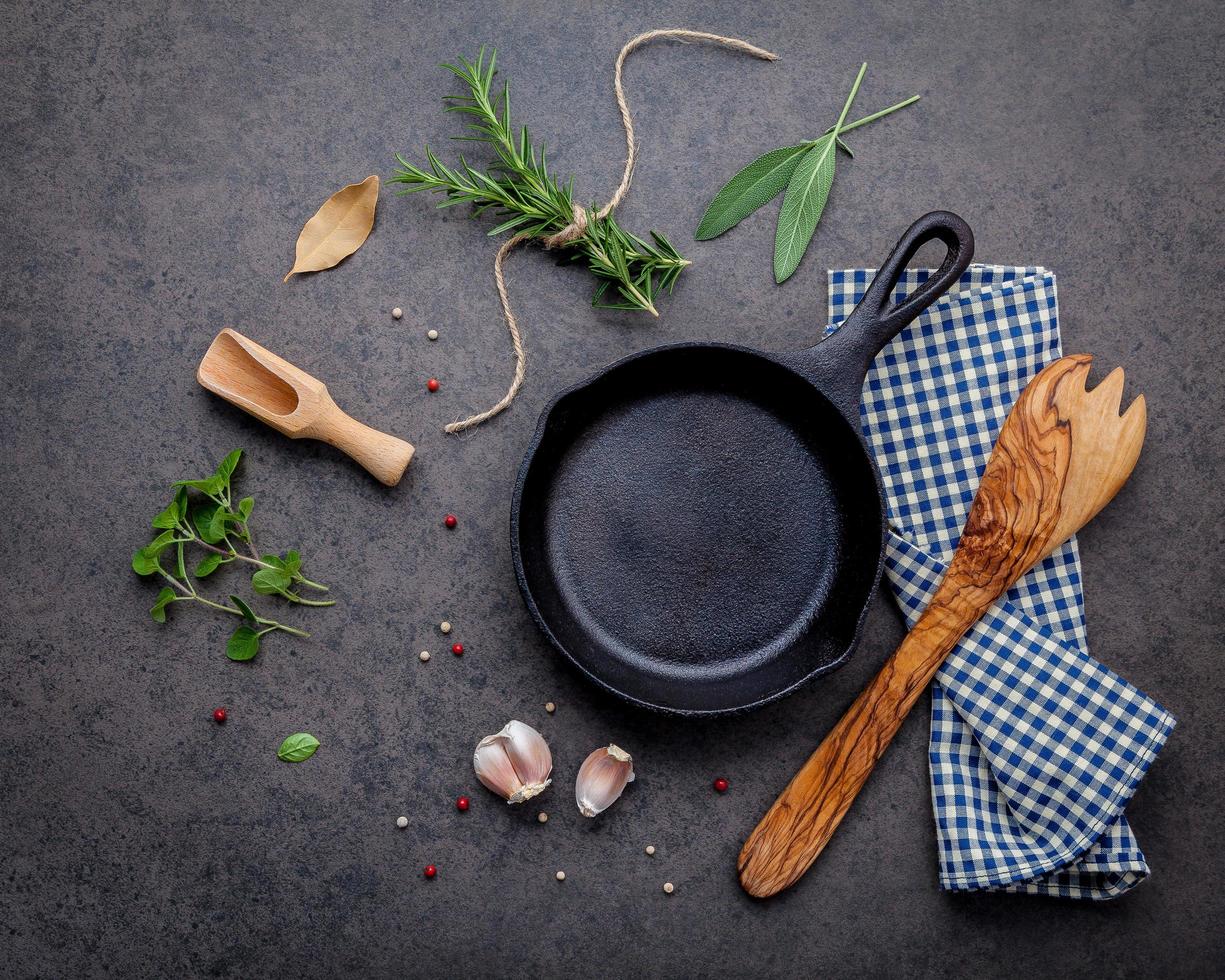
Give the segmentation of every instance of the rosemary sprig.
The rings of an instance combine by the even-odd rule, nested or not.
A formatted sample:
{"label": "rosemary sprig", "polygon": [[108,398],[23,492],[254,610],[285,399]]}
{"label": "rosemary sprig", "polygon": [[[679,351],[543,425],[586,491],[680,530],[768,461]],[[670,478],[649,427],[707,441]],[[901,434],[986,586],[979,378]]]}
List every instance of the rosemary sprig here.
{"label": "rosemary sprig", "polygon": [[[576,213],[572,179],[564,184],[548,171],[545,146],[534,144],[525,125],[516,132],[511,120],[509,85],[504,83],[500,92],[493,91],[497,50],[488,54],[483,46],[475,62],[460,57],[458,65],[444,65],[466,85],[470,94],[446,97],[446,110],[476,117],[467,127],[472,133],[455,139],[485,143],[493,148],[497,158],[487,172],[474,168],[461,155],[458,168],[448,167],[426,146],[427,169],[416,167],[397,154],[400,167],[390,181],[406,185],[401,195],[424,190],[444,194],[440,208],[463,203],[473,204],[473,215],[490,212],[503,220],[488,232],[491,237],[510,231],[535,238],[548,238],[573,229]],[[683,268],[689,264],[664,236],[652,231],[650,243],[621,228],[611,214],[602,216],[594,207],[585,207],[576,238],[562,243],[571,261],[584,260],[599,282],[592,301],[596,307],[645,311],[657,316],[656,300],[664,289],[670,292]]]}

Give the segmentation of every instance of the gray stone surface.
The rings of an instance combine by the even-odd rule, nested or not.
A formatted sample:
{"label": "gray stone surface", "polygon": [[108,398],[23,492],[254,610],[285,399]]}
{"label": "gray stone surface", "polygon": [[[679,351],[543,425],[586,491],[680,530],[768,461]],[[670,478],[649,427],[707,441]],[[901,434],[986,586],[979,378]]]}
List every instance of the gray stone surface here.
{"label": "gray stone surface", "polygon": [[[15,976],[649,975],[1200,976],[1219,971],[1222,953],[1222,522],[1222,14],[1215,3],[912,3],[590,5],[450,3],[120,3],[8,0],[0,11],[0,183],[4,555],[0,604],[0,974]],[[1082,537],[1092,650],[1170,708],[1181,723],[1128,811],[1155,875],[1126,899],[1102,905],[939,892],[924,754],[927,719],[916,712],[821,862],[797,889],[766,905],[744,898],[732,873],[737,846],[771,799],[903,633],[897,612],[878,596],[858,655],[834,676],[751,717],[696,725],[639,714],[601,697],[560,664],[533,629],[514,586],[506,531],[510,480],[548,395],[620,355],[660,341],[714,337],[784,350],[812,342],[823,320],[825,267],[876,262],[910,219],[937,205],[962,213],[975,229],[982,261],[1044,264],[1058,272],[1065,345],[1127,366],[1130,390],[1150,398],[1149,444],[1130,484]],[[616,48],[639,30],[676,24],[744,36],[783,54],[773,66],[705,47],[661,44],[633,58],[626,77],[643,148],[624,224],[667,232],[695,262],[657,320],[589,309],[590,277],[531,250],[513,257],[509,280],[531,353],[528,384],[510,413],[462,440],[442,435],[441,423],[499,397],[511,371],[481,223],[385,192],[371,241],[340,269],[281,285],[301,223],[330,192],[430,143],[443,148],[459,120],[438,111],[452,85],[438,62],[497,43],[517,107],[585,197],[602,200],[618,180],[623,143],[609,91]],[[170,480],[202,471],[235,445],[247,448],[241,485],[257,495],[261,541],[301,549],[341,602],[335,609],[290,616],[315,632],[308,642],[272,638],[251,665],[223,658],[224,623],[182,607],[160,628],[146,616],[155,590],[126,569]],[[758,216],[721,241],[694,244],[689,236],[714,189],[760,150],[820,132],[833,118],[861,59],[873,65],[858,102],[866,111],[918,90],[921,104],[855,136],[813,247],[795,279],[779,289],[769,275],[773,218]],[[327,381],[341,405],[419,446],[406,480],[389,492],[326,446],[288,442],[200,390],[193,370],[212,335],[234,325]],[[512,716],[540,726],[555,750],[557,785],[542,801],[552,820],[506,808],[474,783],[471,746]],[[606,819],[584,823],[570,801],[573,772],[588,749],[614,739],[640,759],[640,780]],[[305,728],[324,744],[304,766],[276,762],[280,738]],[[434,625],[445,616],[469,652],[453,659]],[[733,781],[725,797],[708,791],[718,773]],[[450,803],[462,791],[474,797],[467,815]]]}

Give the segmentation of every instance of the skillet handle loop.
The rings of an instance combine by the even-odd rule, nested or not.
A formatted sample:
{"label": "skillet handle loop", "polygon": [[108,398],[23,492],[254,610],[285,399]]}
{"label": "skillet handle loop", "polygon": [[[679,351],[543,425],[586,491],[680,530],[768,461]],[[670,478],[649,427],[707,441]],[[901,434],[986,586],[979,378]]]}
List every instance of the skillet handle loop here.
{"label": "skillet handle loop", "polygon": [[[965,221],[949,211],[934,211],[918,219],[904,234],[880,268],[865,294],[842,328],[854,330],[854,338],[865,349],[872,348],[869,363],[883,347],[958,281],[972,259],[974,246],[973,235]],[[908,264],[923,245],[938,239],[946,245],[947,253],[939,269],[921,286],[899,303],[889,302]]]}
{"label": "skillet handle loop", "polygon": [[[974,248],[973,234],[964,219],[948,211],[935,211],[922,216],[909,227],[881,266],[862,299],[839,330],[832,336],[812,350],[824,387],[856,424],[863,382],[877,354],[900,332],[958,281],[972,259]],[[940,268],[922,285],[899,303],[892,303],[891,298],[908,264],[922,246],[937,239],[948,248]]]}

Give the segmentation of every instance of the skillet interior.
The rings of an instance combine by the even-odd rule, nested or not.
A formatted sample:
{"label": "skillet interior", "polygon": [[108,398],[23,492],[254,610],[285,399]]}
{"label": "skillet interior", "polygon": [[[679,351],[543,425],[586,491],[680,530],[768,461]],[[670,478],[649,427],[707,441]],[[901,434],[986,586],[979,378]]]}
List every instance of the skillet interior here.
{"label": "skillet interior", "polygon": [[643,705],[687,713],[716,713],[753,707],[840,663],[853,645],[861,617],[876,581],[882,539],[881,512],[874,472],[857,434],[833,405],[799,375],[770,359],[747,350],[710,345],[681,345],[632,358],[560,398],[541,425],[516,489],[513,536],[517,570],[529,607],[557,647],[604,687]]}

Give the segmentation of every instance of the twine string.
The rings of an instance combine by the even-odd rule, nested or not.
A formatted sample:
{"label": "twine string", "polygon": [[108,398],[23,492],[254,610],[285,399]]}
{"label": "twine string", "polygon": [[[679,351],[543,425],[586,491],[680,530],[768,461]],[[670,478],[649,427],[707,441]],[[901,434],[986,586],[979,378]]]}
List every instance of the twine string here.
{"label": "twine string", "polygon": [[[626,159],[621,180],[609,201],[594,214],[595,221],[606,218],[623,200],[629,190],[637,157],[637,146],[632,119],[623,84],[623,69],[628,56],[636,49],[656,39],[666,38],[713,43],[769,61],[777,60],[777,55],[737,38],[684,29],[659,29],[639,34],[624,45],[616,58],[614,77],[615,97],[626,137]],[[511,308],[504,276],[505,260],[514,248],[533,237],[520,233],[508,240],[499,248],[494,261],[494,277],[516,361],[511,385],[502,399],[486,410],[445,426],[446,433],[456,434],[483,423],[509,407],[521,388],[525,378],[526,356],[518,323]],[[574,205],[570,223],[558,232],[539,239],[544,248],[553,249],[571,244],[586,234],[591,220],[587,209]]]}

